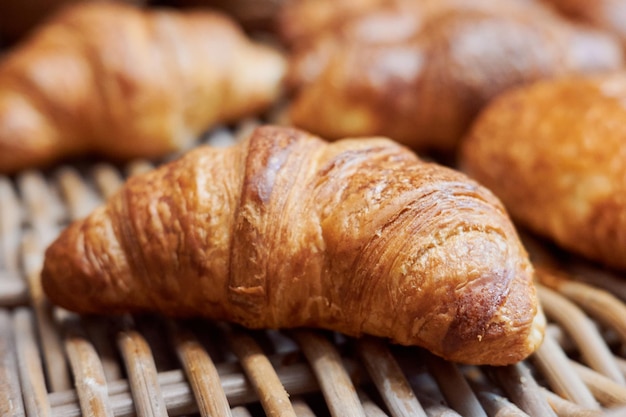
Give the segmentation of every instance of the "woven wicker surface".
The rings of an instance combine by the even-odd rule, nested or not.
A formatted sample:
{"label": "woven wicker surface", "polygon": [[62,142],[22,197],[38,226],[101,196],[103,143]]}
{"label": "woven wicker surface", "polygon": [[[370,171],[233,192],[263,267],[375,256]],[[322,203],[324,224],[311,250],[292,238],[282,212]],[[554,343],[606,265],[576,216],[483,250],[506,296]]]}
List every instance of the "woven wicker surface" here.
{"label": "woven wicker surface", "polygon": [[[125,177],[152,168],[147,162],[137,161],[122,167],[105,164],[66,165],[46,174],[38,171],[24,172],[13,178],[0,177],[0,416],[167,416],[194,415],[219,416],[277,415],[292,416],[567,416],[626,415],[626,358],[623,346],[626,336],[626,282],[571,259],[557,264],[548,251],[530,241],[529,247],[549,268],[542,271],[544,285],[539,286],[540,298],[550,323],[543,346],[526,361],[513,366],[496,368],[458,365],[441,360],[421,349],[393,346],[372,338],[356,340],[332,333],[306,330],[253,332],[224,324],[200,320],[174,321],[155,316],[79,317],[49,305],[42,292],[38,278],[46,246],[70,220],[84,216],[123,183]],[[217,129],[205,139],[215,147],[232,142],[249,131],[255,122],[242,122],[235,130]]]}

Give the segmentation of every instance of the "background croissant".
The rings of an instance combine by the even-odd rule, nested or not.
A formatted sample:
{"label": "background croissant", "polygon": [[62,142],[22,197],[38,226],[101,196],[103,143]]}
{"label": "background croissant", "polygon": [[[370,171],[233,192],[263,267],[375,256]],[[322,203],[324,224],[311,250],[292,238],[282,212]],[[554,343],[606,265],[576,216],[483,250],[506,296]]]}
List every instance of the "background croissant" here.
{"label": "background croissant", "polygon": [[161,10],[141,10],[128,5],[104,2],[79,4],[62,12],[22,44],[10,51],[0,64],[0,172],[12,172],[27,167],[47,164],[59,158],[93,152],[113,158],[154,157],[187,147],[202,132],[216,123],[229,121],[263,109],[277,98],[285,69],[284,57],[272,49],[251,42],[234,23],[223,15],[207,12],[180,12]]}
{"label": "background croissant", "polygon": [[461,162],[463,169],[497,194],[517,221],[535,232],[552,239],[565,248],[616,268],[626,270],[626,110],[626,73],[588,78],[576,77],[542,82],[506,93],[496,99],[481,113],[461,147]]}
{"label": "background croissant", "polygon": [[257,129],[248,140],[227,149],[202,147],[147,174],[131,178],[119,193],[88,217],[69,226],[47,250],[42,276],[44,290],[55,304],[82,313],[141,311],[152,310],[175,316],[197,315],[235,322],[255,328],[321,327],[355,335],[365,333],[389,338],[398,343],[421,345],[448,359],[467,363],[510,364],[527,357],[541,342],[544,318],[537,305],[531,264],[501,204],[490,192],[456,171],[419,160],[412,152],[387,139],[352,139],[329,144],[298,130],[268,126]]}
{"label": "background croissant", "polygon": [[623,63],[620,43],[610,35],[571,23],[538,4],[516,1],[493,2],[445,1],[401,2],[372,9],[367,13],[339,22],[331,21],[316,37],[303,32],[295,35],[289,78],[293,99],[288,114],[290,123],[328,138],[367,135],[384,135],[419,150],[453,151],[478,111],[493,97],[511,87],[540,79],[575,73],[593,73],[619,68]]}
{"label": "background croissant", "polygon": [[[357,21],[365,17],[367,22],[373,16],[380,14],[384,15],[390,11],[410,14],[417,29],[421,23],[442,12],[451,11],[459,12],[470,11],[477,11],[503,13],[512,15],[532,13],[536,15],[548,15],[552,13],[543,4],[534,0],[506,0],[495,2],[488,0],[327,0],[284,0],[276,17],[276,30],[283,41],[291,48],[299,49],[315,41],[318,36],[335,31],[342,31],[346,22]],[[383,35],[396,32],[398,28],[390,25],[386,27],[379,27],[372,25],[359,34],[366,36],[373,35],[374,39]]]}

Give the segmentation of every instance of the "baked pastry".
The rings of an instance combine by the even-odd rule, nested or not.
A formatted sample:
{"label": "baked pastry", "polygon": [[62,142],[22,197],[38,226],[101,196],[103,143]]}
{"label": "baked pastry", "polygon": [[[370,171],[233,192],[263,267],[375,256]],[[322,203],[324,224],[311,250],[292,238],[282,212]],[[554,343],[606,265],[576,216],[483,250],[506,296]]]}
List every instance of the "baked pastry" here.
{"label": "baked pastry", "polygon": [[453,0],[433,2],[425,0],[378,8],[342,22],[331,24],[331,29],[312,36],[296,38],[288,78],[293,98],[287,117],[294,125],[332,139],[350,136],[384,135],[420,151],[450,152],[455,150],[458,142],[477,113],[493,97],[511,87],[539,79],[581,73],[597,73],[619,68],[624,63],[619,42],[606,33],[573,24],[544,8],[530,2],[510,1],[490,3]]}
{"label": "baked pastry", "polygon": [[223,15],[210,12],[183,13],[169,10],[142,10],[122,3],[96,2],[80,4],[64,10],[22,44],[10,51],[0,63],[0,173],[10,173],[24,168],[45,165],[64,157],[95,153],[111,158],[158,157],[190,146],[201,133],[215,124],[230,121],[263,110],[279,96],[286,65],[284,57],[273,49],[250,41],[233,21]]}
{"label": "baked pastry", "polygon": [[179,159],[142,176],[131,177],[120,192],[89,216],[70,225],[47,250],[42,274],[43,288],[53,303],[80,313],[155,311],[174,316],[199,316],[235,322],[253,328],[321,327],[356,336],[364,333],[388,338],[397,343],[422,346],[449,360],[468,363],[501,365],[517,362],[536,350],[542,338],[544,323],[533,285],[533,269],[510,221],[499,201],[487,190],[460,173],[432,163],[422,162],[406,148],[384,138],[348,139],[329,144],[302,131],[286,127],[264,126],[255,130],[250,138],[231,148],[198,147]]}
{"label": "baked pastry", "polygon": [[461,147],[460,159],[462,169],[498,195],[516,221],[537,233],[552,239],[564,248],[615,268],[626,270],[626,154],[626,74],[616,74],[599,77],[572,77],[565,79],[541,82],[505,93],[496,99],[481,113]]}

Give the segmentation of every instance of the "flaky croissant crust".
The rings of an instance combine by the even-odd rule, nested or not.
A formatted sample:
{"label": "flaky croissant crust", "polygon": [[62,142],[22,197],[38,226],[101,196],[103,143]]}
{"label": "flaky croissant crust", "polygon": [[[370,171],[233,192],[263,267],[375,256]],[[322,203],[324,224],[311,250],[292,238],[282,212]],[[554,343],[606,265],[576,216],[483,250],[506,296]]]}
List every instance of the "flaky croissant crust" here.
{"label": "flaky croissant crust", "polygon": [[143,176],[131,178],[118,194],[84,220],[73,223],[47,251],[42,277],[44,289],[52,301],[71,310],[86,313],[156,310],[174,316],[200,316],[232,321],[254,328],[322,327],[353,335],[365,333],[389,338],[398,343],[423,346],[446,358],[462,362],[498,364],[514,363],[530,354],[540,343],[543,325],[532,281],[533,269],[501,204],[490,192],[456,171],[419,160],[412,152],[385,138],[349,139],[330,144],[298,130],[268,126],[257,129],[249,139],[226,150],[204,147]]}

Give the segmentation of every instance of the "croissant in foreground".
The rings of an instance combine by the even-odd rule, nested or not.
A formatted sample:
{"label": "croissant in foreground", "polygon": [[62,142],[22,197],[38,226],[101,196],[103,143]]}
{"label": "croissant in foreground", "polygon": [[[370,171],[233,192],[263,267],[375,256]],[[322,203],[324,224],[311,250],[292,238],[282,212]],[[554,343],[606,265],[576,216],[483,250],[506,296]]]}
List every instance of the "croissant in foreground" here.
{"label": "croissant in foreground", "polygon": [[494,100],[479,117],[461,147],[462,168],[499,196],[516,221],[535,232],[553,240],[563,248],[614,268],[626,270],[626,107],[626,74],[614,74],[594,77],[575,77],[543,82],[508,92]]}
{"label": "croissant in foreground", "polygon": [[355,336],[365,333],[388,338],[397,343],[422,346],[447,359],[464,363],[504,365],[519,361],[534,351],[542,339],[544,318],[538,306],[533,281],[533,269],[501,204],[490,192],[456,171],[419,160],[412,152],[387,139],[345,139],[332,144],[295,129],[268,126],[259,128],[246,140],[231,148],[200,148],[143,176],[132,177],[115,196],[85,219],[71,224],[47,250],[42,274],[43,286],[52,302],[80,313],[156,311],[171,316],[200,316],[239,323],[254,328],[319,327]]}
{"label": "croissant in foreground", "polygon": [[60,12],[23,43],[14,48],[0,61],[0,173],[11,173],[24,168],[44,166],[65,157],[94,153],[111,158],[157,157],[186,148],[204,131],[217,123],[227,122],[263,110],[278,97],[286,64],[282,55],[270,48],[250,41],[236,24],[226,16],[212,12],[180,12],[156,9],[145,10],[114,2],[82,2]]}

